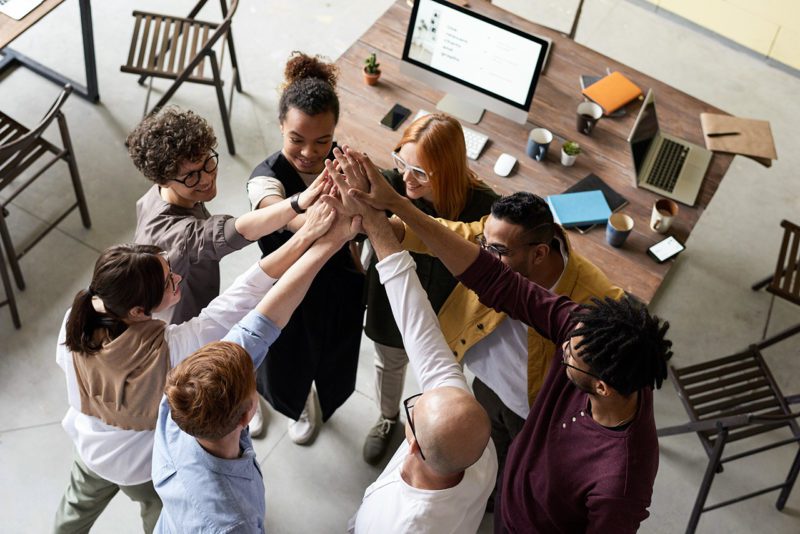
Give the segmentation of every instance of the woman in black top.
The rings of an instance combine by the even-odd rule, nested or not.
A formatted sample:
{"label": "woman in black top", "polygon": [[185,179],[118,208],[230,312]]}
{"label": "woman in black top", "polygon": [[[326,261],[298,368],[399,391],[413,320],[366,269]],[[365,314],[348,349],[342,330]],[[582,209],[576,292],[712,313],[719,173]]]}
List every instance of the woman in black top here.
{"label": "woman in black top", "polygon": [[[364,308],[363,295],[364,275],[354,259],[349,246],[345,246],[324,266],[313,282],[306,296],[277,340],[270,348],[270,356],[258,371],[258,389],[278,411],[290,417],[289,436],[297,444],[307,443],[314,437],[318,418],[317,405],[321,408],[321,420],[326,421],[354,390]],[[285,83],[279,106],[279,119],[283,140],[283,149],[271,155],[254,169],[246,186],[253,209],[268,205],[302,192],[324,169],[324,160],[332,157],[334,131],[339,115],[339,102],[335,91],[336,66],[295,51],[286,64]],[[262,251],[266,255],[281,246],[304,222],[303,207],[294,202],[298,214],[283,232],[277,232],[258,240]]]}

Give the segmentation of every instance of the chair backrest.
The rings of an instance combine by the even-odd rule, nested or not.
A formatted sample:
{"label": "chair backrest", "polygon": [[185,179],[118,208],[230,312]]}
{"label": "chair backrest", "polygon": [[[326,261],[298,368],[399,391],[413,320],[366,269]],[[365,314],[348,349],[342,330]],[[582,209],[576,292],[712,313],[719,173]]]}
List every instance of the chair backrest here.
{"label": "chair backrest", "polygon": [[12,180],[27,168],[39,156],[33,154],[33,149],[44,131],[58,115],[62,106],[73,90],[72,86],[67,84],[40,121],[34,128],[29,130],[0,112],[0,120],[4,124],[0,131],[0,188],[4,187]]}
{"label": "chair backrest", "polygon": [[800,306],[800,226],[784,219],[780,224],[784,229],[784,234],[773,278],[766,290]]}

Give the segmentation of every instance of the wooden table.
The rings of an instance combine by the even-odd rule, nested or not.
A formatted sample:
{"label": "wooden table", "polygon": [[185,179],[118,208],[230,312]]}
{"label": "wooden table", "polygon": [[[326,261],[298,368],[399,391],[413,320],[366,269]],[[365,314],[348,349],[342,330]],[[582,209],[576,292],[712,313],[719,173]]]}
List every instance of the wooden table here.
{"label": "wooden table", "polygon": [[99,93],[96,68],[96,63],[93,36],[90,0],[78,0],[79,4],[86,76],[86,86],[67,78],[56,71],[17,51],[6,46],[61,4],[65,0],[45,0],[19,21],[0,13],[0,64],[0,73],[20,65],[24,66],[46,78],[62,86],[68,83],[72,85],[77,94],[92,102],[99,102]]}
{"label": "wooden table", "polygon": [[[680,91],[570,40],[557,32],[519,18],[483,0],[470,0],[470,9],[527,32],[552,38],[553,46],[546,68],[537,85],[527,124],[520,125],[487,111],[479,124],[469,127],[489,135],[490,141],[478,160],[469,162],[473,169],[501,195],[523,190],[543,196],[560,193],[590,172],[597,174],[631,202],[621,210],[635,219],[635,228],[622,248],[616,249],[606,244],[604,227],[598,227],[584,235],[570,231],[569,237],[575,249],[601,268],[613,282],[648,304],[653,298],[673,262],[658,264],[647,256],[646,249],[665,237],[649,229],[652,206],[658,195],[635,187],[630,146],[626,140],[640,106],[639,102],[629,103],[625,117],[601,119],[590,137],[576,131],[576,107],[581,100],[579,78],[581,74],[603,75],[607,68],[621,71],[645,91],[652,86],[657,97],[659,121],[663,131],[704,146],[699,113],[721,111]],[[377,164],[389,167],[391,163],[390,153],[409,121],[394,133],[380,125],[379,120],[395,102],[414,110],[423,109],[433,111],[443,93],[399,72],[399,65],[411,10],[403,0],[397,0],[355,44],[337,61],[340,71],[338,87],[342,109],[337,132],[337,142],[349,144],[372,155]],[[730,155],[714,154],[695,207],[680,205],[680,211],[669,233],[684,242],[713,196],[732,160]],[[556,135],[545,161],[538,162],[527,156],[525,150],[529,131],[536,126],[546,127]],[[377,87],[368,87],[362,80],[362,61],[373,51],[378,54],[382,75]],[[564,139],[577,140],[584,149],[573,168],[560,165],[560,144]],[[493,174],[494,163],[502,152],[513,154],[519,162],[514,173],[507,179]]]}

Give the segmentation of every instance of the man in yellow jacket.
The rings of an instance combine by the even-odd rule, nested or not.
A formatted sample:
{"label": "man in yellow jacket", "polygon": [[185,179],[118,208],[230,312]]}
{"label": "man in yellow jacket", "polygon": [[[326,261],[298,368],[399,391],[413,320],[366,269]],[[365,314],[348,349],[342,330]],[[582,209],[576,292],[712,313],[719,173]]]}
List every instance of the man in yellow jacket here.
{"label": "man in yellow jacket", "polygon": [[[511,441],[520,431],[547,372],[555,350],[554,345],[531,328],[481,304],[476,294],[459,284],[452,292],[438,314],[442,331],[457,360],[466,364],[476,377],[473,383],[475,396],[488,412],[492,422],[492,437],[497,450],[500,473]],[[592,297],[622,298],[624,291],[612,284],[600,269],[572,249],[565,233],[554,221],[546,202],[542,198],[527,192],[519,192],[500,199],[493,204],[491,214],[476,222],[468,223],[439,220],[442,224],[468,239],[475,240],[514,270],[541,286],[580,303],[589,302]],[[402,245],[406,250],[428,253],[421,239],[406,227]]]}

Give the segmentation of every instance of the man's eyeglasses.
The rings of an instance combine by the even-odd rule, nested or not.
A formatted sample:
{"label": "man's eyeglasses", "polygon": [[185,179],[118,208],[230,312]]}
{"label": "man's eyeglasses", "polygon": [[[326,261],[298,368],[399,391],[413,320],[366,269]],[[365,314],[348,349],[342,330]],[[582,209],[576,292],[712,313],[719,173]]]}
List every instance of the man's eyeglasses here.
{"label": "man's eyeglasses", "polygon": [[165,251],[158,254],[166,261],[168,268],[167,279],[166,277],[164,288],[166,290],[171,287],[172,292],[175,293],[177,289],[177,285],[175,281],[174,274],[171,268],[170,259],[169,261],[168,253]]}
{"label": "man's eyeglasses", "polygon": [[[489,252],[498,259],[500,259],[504,256],[509,256],[514,252],[503,245],[492,244],[488,243],[483,234],[481,234],[476,237],[477,242],[481,248]],[[524,246],[530,246],[542,244],[541,242],[535,241],[524,244]]]}
{"label": "man's eyeglasses", "polygon": [[425,184],[429,182],[429,177],[426,171],[419,167],[408,164],[401,158],[397,152],[392,152],[392,157],[398,171],[403,175],[407,170],[411,171],[413,176],[421,184]]}
{"label": "man's eyeglasses", "polygon": [[201,171],[209,174],[215,171],[218,165],[218,153],[211,149],[211,155],[206,158],[201,169],[194,170],[184,175],[182,179],[176,178],[172,178],[172,180],[182,184],[188,188],[192,188],[198,185],[201,179]]}
{"label": "man's eyeglasses", "polygon": [[561,363],[566,367],[573,369],[586,374],[598,380],[603,380],[600,376],[594,373],[585,370],[570,364],[566,362],[571,358],[575,359],[575,356],[572,350],[571,340],[566,341],[566,349],[562,349],[562,359]]}
{"label": "man's eyeglasses", "polygon": [[417,442],[421,458],[425,461],[425,457],[420,447],[419,442],[415,433],[415,426],[411,415],[411,411],[418,398],[423,394],[419,393],[406,398],[403,402],[405,410],[407,420],[411,429],[413,437]]}

